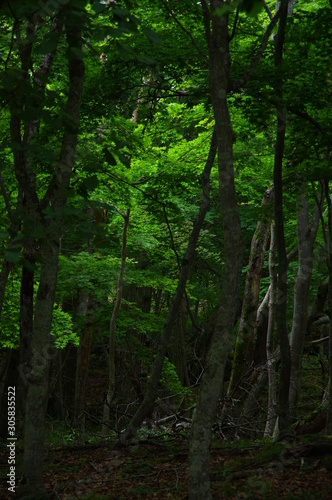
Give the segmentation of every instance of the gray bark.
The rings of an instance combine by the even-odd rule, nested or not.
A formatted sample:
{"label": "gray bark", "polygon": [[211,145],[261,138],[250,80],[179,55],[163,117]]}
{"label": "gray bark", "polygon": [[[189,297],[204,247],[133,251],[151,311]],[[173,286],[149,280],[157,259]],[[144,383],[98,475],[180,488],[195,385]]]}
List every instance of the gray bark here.
{"label": "gray bark", "polygon": [[274,337],[275,335],[275,324],[277,300],[277,275],[275,267],[275,254],[276,250],[275,245],[275,238],[274,223],[271,226],[271,235],[269,255],[269,266],[270,288],[269,308],[268,327],[266,346],[268,378],[268,404],[266,426],[265,425],[264,437],[272,437],[277,415],[277,363],[277,359],[275,355]]}
{"label": "gray bark", "polygon": [[[206,2],[202,2],[204,16],[206,35],[208,43],[210,61],[210,88],[217,136],[219,183],[222,217],[224,249],[224,261],[223,283],[220,304],[206,360],[206,368],[201,380],[196,407],[193,417],[189,451],[189,499],[211,499],[209,468],[210,464],[210,453],[211,429],[215,416],[218,402],[223,383],[224,370],[229,350],[238,296],[242,263],[242,246],[241,229],[234,183],[233,154],[233,132],[227,104],[227,93],[229,86],[230,57],[229,52],[228,17],[217,15],[216,10],[224,4],[220,0],[211,0],[211,18]],[[210,20],[212,24],[212,33],[210,29]]]}

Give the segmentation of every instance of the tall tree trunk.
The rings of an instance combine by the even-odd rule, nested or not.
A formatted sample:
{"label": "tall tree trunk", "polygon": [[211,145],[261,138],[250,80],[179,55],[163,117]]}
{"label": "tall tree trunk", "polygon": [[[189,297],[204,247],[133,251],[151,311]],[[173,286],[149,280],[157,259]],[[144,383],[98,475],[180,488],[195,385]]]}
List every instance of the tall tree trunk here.
{"label": "tall tree trunk", "polygon": [[49,362],[54,355],[50,335],[57,277],[58,253],[58,247],[52,241],[46,249],[44,246],[42,257],[44,261],[41,268],[38,291],[36,299],[32,347],[32,353],[28,378],[28,389],[24,433],[24,447],[22,493],[24,492],[23,498],[47,498],[44,487],[43,472],[44,446],[44,428],[48,397]]}
{"label": "tall tree trunk", "polygon": [[266,247],[269,234],[270,222],[271,216],[269,208],[273,198],[271,190],[265,192],[262,203],[262,211],[251,242],[251,247],[248,268],[245,285],[241,316],[237,336],[232,367],[231,377],[228,388],[227,395],[236,399],[240,399],[242,392],[238,385],[244,372],[248,370],[253,363],[255,340],[255,335],[257,331],[257,311],[259,303],[260,282]]}
{"label": "tall tree trunk", "polygon": [[326,197],[328,205],[328,261],[329,273],[328,296],[328,312],[330,320],[329,331],[329,350],[328,348],[329,356],[329,370],[328,393],[328,408],[326,428],[326,435],[332,435],[332,215],[331,198],[329,188],[329,184],[326,180]]}
{"label": "tall tree trunk", "polygon": [[90,304],[90,297],[88,293],[83,293],[80,300],[77,310],[78,322],[81,319],[83,325],[81,330],[79,346],[77,350],[76,376],[75,385],[75,392],[74,415],[73,424],[78,427],[80,434],[80,440],[82,440],[85,432],[85,411],[86,393],[91,350],[92,338],[92,333],[89,316]]}
{"label": "tall tree trunk", "polygon": [[277,275],[275,267],[275,255],[276,251],[275,244],[275,233],[274,224],[271,224],[271,235],[269,255],[269,266],[270,288],[269,306],[268,327],[266,346],[268,379],[268,400],[267,417],[264,434],[264,437],[272,437],[275,426],[277,415],[277,359],[275,353],[275,324],[277,300]]}
{"label": "tall tree trunk", "polygon": [[[294,289],[294,302],[292,328],[290,336],[291,360],[291,372],[289,400],[291,417],[295,420],[298,400],[301,388],[302,357],[307,326],[308,312],[309,292],[312,274],[313,264],[313,256],[314,244],[316,237],[320,219],[320,207],[316,204],[311,223],[309,221],[309,207],[307,190],[305,185],[301,185],[298,197],[297,228],[298,252],[299,257],[298,268]],[[320,198],[323,199],[323,193]]]}
{"label": "tall tree trunk", "polygon": [[128,425],[125,431],[121,434],[117,444],[119,446],[129,444],[144,420],[151,413],[157,393],[158,384],[161,376],[163,364],[174,323],[179,309],[186,285],[190,266],[195,254],[195,251],[201,228],[203,224],[209,205],[210,199],[210,187],[209,178],[216,154],[217,145],[215,130],[212,136],[209,154],[203,171],[201,180],[203,191],[199,212],[193,226],[186,252],[182,261],[180,271],[178,285],[167,315],[162,333],[160,338],[156,356],[148,383],[146,392],[142,403]]}
{"label": "tall tree trunk", "polygon": [[120,270],[117,283],[117,292],[116,299],[110,322],[109,354],[109,365],[108,363],[109,373],[108,388],[104,405],[102,434],[106,435],[110,418],[110,407],[115,391],[115,330],[118,313],[121,304],[122,296],[123,282],[126,260],[127,229],[129,223],[130,209],[127,209],[126,214],[124,214],[117,210],[124,219],[124,223],[122,237],[121,260]]}
{"label": "tall tree trunk", "polygon": [[[186,328],[189,312],[189,302],[188,295],[184,294],[177,316],[174,335],[173,350],[173,362],[180,382],[182,386],[190,386],[187,362],[186,349]],[[194,270],[195,259],[193,259],[188,275],[188,281],[191,283]]]}
{"label": "tall tree trunk", "polygon": [[[69,92],[65,112],[71,119],[71,128],[64,133],[59,160],[56,172],[47,190],[42,207],[46,203],[50,208],[51,215],[49,219],[40,220],[45,232],[40,251],[41,266],[38,291],[36,299],[31,354],[30,371],[27,378],[28,382],[28,389],[26,407],[23,467],[23,478],[19,492],[19,496],[28,499],[47,498],[43,476],[44,442],[44,432],[48,392],[49,366],[50,359],[53,355],[52,348],[51,328],[58,267],[60,222],[58,218],[66,203],[66,198],[69,187],[77,141],[80,106],[83,88],[84,74],[84,65],[80,55],[82,48],[80,26],[78,22],[76,26],[66,26],[67,43],[70,48],[68,65],[69,73]],[[39,203],[36,192],[23,185],[28,203]],[[19,162],[16,172],[19,183],[24,182],[26,175],[26,170],[19,171]],[[17,118],[14,114],[14,121],[13,125],[17,125]],[[17,127],[12,131],[17,133]]]}
{"label": "tall tree trunk", "polygon": [[[227,102],[227,93],[229,86],[230,57],[229,50],[228,15],[221,15],[216,11],[225,3],[218,0],[211,0],[211,17],[206,1],[202,2],[209,53],[210,90],[215,120],[215,127],[217,136],[219,183],[222,217],[224,253],[224,262],[223,281],[220,304],[206,360],[206,368],[201,380],[196,407],[193,417],[189,449],[189,499],[211,499],[209,468],[210,468],[210,453],[211,427],[215,417],[218,402],[223,383],[224,370],[229,350],[235,315],[238,296],[242,264],[242,245],[241,228],[234,183],[233,154],[233,141],[234,137]],[[210,18],[212,23],[212,33],[210,29]]]}
{"label": "tall tree trunk", "polygon": [[186,349],[186,342],[185,338],[186,332],[186,328],[188,316],[188,310],[186,297],[183,297],[181,303],[177,317],[176,322],[174,338],[173,353],[173,360],[177,375],[182,386],[190,386],[187,364]]}
{"label": "tall tree trunk", "polygon": [[277,34],[275,40],[275,75],[276,97],[278,103],[276,107],[277,125],[274,165],[274,206],[275,228],[278,269],[278,298],[276,314],[277,334],[279,340],[281,357],[279,396],[279,424],[280,438],[290,434],[289,397],[290,374],[291,368],[291,357],[287,329],[287,259],[284,230],[282,165],[283,160],[286,125],[286,112],[282,102],[282,77],[279,72],[282,58],[288,11],[288,1],[285,1],[280,4],[280,19]]}
{"label": "tall tree trunk", "polygon": [[[31,347],[33,328],[34,294],[34,273],[33,269],[34,263],[30,261],[31,268],[23,264],[21,280],[20,297],[20,351],[19,355],[20,365],[20,372],[26,367],[27,367],[31,357]],[[18,406],[17,411],[19,415],[23,416],[26,402],[26,382],[21,376],[18,380],[17,392],[18,402]]]}

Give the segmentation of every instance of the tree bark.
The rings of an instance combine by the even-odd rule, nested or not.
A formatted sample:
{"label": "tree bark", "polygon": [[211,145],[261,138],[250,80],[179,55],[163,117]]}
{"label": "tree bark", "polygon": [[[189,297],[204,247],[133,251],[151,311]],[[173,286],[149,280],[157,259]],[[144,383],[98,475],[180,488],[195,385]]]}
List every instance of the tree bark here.
{"label": "tree bark", "polygon": [[320,207],[316,204],[311,223],[309,223],[309,207],[307,190],[305,185],[299,186],[297,224],[298,253],[299,257],[298,268],[294,289],[294,302],[292,326],[290,337],[291,359],[291,372],[289,401],[290,407],[290,414],[293,420],[296,418],[297,405],[301,387],[302,361],[302,357],[307,326],[308,312],[309,292],[312,274],[313,264],[313,252],[320,219]]}
{"label": "tree bark", "polygon": [[158,384],[161,376],[163,364],[175,319],[179,309],[186,285],[190,266],[195,254],[195,251],[201,228],[203,224],[209,205],[210,199],[210,186],[209,182],[210,174],[216,154],[217,145],[216,134],[214,130],[212,137],[209,154],[202,175],[201,181],[203,190],[202,199],[197,217],[194,223],[185,254],[181,264],[178,285],[167,315],[162,333],[160,338],[156,356],[148,383],[146,392],[142,403],[128,425],[125,431],[120,436],[116,446],[124,446],[128,445],[136,434],[143,421],[152,411],[157,392]]}
{"label": "tree bark", "polygon": [[255,344],[255,335],[257,331],[257,311],[259,303],[259,296],[261,275],[269,232],[271,214],[269,214],[269,206],[273,199],[272,192],[269,190],[265,192],[262,203],[262,212],[252,239],[251,244],[250,256],[246,278],[242,309],[235,348],[230,381],[228,386],[227,395],[236,399],[240,399],[242,392],[238,385],[244,372],[246,372],[253,363],[254,350]]}
{"label": "tree bark", "polygon": [[[77,139],[80,106],[83,88],[84,74],[84,65],[80,55],[82,47],[80,26],[78,22],[76,26],[66,26],[67,43],[71,49],[68,62],[69,76],[69,93],[65,113],[71,117],[72,127],[64,133],[58,166],[44,199],[40,206],[49,205],[51,215],[49,219],[45,219],[41,212],[39,223],[43,225],[45,233],[40,250],[41,267],[38,291],[36,299],[32,341],[30,369],[27,375],[28,386],[25,423],[23,469],[23,479],[18,493],[19,497],[27,499],[47,498],[43,478],[44,432],[48,393],[49,363],[53,355],[51,333],[52,316],[57,279],[60,224],[58,214],[64,209],[74,161]],[[37,193],[31,188],[31,184],[24,187],[28,203],[38,203]],[[18,183],[23,183],[26,176],[24,169],[22,173],[17,167],[16,171]],[[13,118],[17,119],[14,113]]]}
{"label": "tree bark", "polygon": [[78,322],[81,318],[82,324],[79,346],[77,350],[77,355],[75,389],[74,416],[73,423],[79,430],[79,437],[82,442],[85,431],[85,409],[86,393],[91,350],[92,338],[92,332],[89,319],[90,297],[88,293],[82,293],[77,310]]}
{"label": "tree bark", "polygon": [[275,75],[276,97],[279,104],[276,108],[277,126],[274,165],[274,206],[275,228],[278,269],[278,298],[276,314],[277,332],[280,346],[281,360],[279,392],[279,424],[280,438],[290,434],[289,397],[290,374],[291,368],[291,357],[287,329],[287,259],[284,230],[282,165],[283,160],[286,125],[286,111],[282,104],[282,78],[279,72],[282,60],[285,35],[288,11],[288,0],[280,4],[280,19],[277,34],[275,40]]}
{"label": "tree bark", "polygon": [[[215,417],[218,402],[223,383],[224,370],[229,350],[234,321],[239,288],[242,264],[242,245],[241,228],[234,183],[233,154],[233,141],[234,135],[231,124],[227,101],[227,93],[229,86],[230,57],[229,50],[228,19],[227,15],[222,16],[216,12],[224,3],[218,0],[211,0],[211,17],[206,2],[202,1],[206,34],[208,43],[209,55],[210,90],[215,119],[215,126],[217,135],[219,183],[223,230],[224,256],[224,264],[223,281],[220,304],[206,360],[206,368],[201,380],[196,407],[193,417],[189,449],[189,499],[211,499],[209,468],[210,456],[211,427]],[[210,29],[210,20],[212,24],[212,33]]]}
{"label": "tree bark", "polygon": [[268,378],[268,398],[267,417],[264,434],[264,437],[272,437],[275,426],[277,415],[277,359],[275,355],[275,324],[277,301],[277,275],[275,265],[275,255],[276,251],[275,238],[275,233],[274,224],[271,224],[271,235],[269,255],[269,266],[270,288],[269,306],[268,327],[266,346]]}
{"label": "tree bark", "polygon": [[328,261],[329,273],[328,296],[328,312],[330,320],[329,331],[329,371],[328,394],[328,407],[326,427],[326,435],[332,435],[332,392],[331,388],[332,380],[332,216],[331,199],[329,189],[329,184],[326,180],[326,197],[328,205]]}

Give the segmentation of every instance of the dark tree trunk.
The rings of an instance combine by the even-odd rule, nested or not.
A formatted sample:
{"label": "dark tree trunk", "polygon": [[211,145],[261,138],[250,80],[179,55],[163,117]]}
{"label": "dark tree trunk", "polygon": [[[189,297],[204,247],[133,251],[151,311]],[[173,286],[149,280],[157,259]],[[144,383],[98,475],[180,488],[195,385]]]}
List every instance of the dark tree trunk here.
{"label": "dark tree trunk", "polygon": [[[30,207],[38,207],[49,206],[51,217],[47,219],[40,215],[38,222],[44,230],[44,239],[40,244],[39,255],[41,266],[38,291],[36,299],[31,350],[30,370],[27,376],[28,388],[26,406],[24,441],[23,479],[17,495],[27,499],[47,498],[43,476],[44,444],[44,435],[45,421],[48,397],[48,386],[50,359],[55,355],[52,346],[51,327],[58,268],[60,223],[59,216],[66,203],[66,198],[69,187],[77,141],[80,105],[83,88],[84,74],[84,65],[80,55],[82,47],[79,23],[75,26],[67,26],[66,31],[68,45],[71,49],[68,63],[69,73],[69,91],[65,113],[71,118],[72,126],[64,132],[59,160],[55,175],[49,185],[43,201],[40,206],[35,189],[31,188],[31,183],[25,183],[27,174],[24,161],[15,152],[14,157],[16,178],[23,189]],[[12,139],[20,144],[20,123],[17,116],[13,111],[11,123]],[[35,213],[43,214],[41,210]]]}
{"label": "dark tree trunk", "polygon": [[229,114],[227,100],[227,93],[229,86],[230,57],[229,50],[228,16],[217,13],[218,8],[222,7],[223,2],[216,0],[210,2],[211,10],[212,33],[210,30],[210,13],[206,3],[202,2],[209,51],[210,65],[210,90],[215,119],[215,127],[217,136],[219,183],[223,228],[224,260],[223,283],[220,304],[206,360],[206,368],[201,380],[196,408],[193,416],[192,429],[189,450],[189,499],[211,499],[209,468],[210,464],[210,451],[211,431],[223,383],[224,370],[229,350],[237,303],[242,265],[242,243],[241,228],[234,183],[233,154],[233,143],[234,135]]}
{"label": "dark tree trunk", "polygon": [[280,18],[278,30],[275,40],[275,71],[276,97],[280,104],[276,107],[277,123],[277,128],[274,163],[274,209],[276,242],[278,269],[278,280],[277,289],[278,293],[276,314],[277,334],[279,340],[281,357],[279,396],[279,424],[280,438],[290,433],[289,396],[290,375],[291,367],[291,358],[290,347],[288,337],[286,316],[287,310],[287,259],[284,230],[283,201],[283,189],[282,170],[286,125],[286,111],[282,103],[282,77],[279,72],[282,59],[285,34],[288,11],[288,2],[286,1],[280,4]]}
{"label": "dark tree trunk", "polygon": [[326,435],[332,435],[332,217],[331,198],[329,190],[329,185],[326,181],[326,197],[328,205],[328,260],[329,272],[328,295],[328,312],[330,320],[329,331],[329,375],[328,398],[328,407],[326,427]]}

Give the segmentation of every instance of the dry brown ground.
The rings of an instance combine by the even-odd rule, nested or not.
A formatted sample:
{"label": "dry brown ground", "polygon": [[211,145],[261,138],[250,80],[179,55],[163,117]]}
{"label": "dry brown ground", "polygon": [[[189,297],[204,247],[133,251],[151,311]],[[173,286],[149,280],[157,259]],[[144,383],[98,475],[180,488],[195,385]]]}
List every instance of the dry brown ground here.
{"label": "dry brown ground", "polygon": [[[48,493],[52,499],[119,499],[136,498],[183,499],[187,497],[186,489],[188,466],[187,441],[183,439],[167,443],[142,442],[127,449],[113,450],[108,446],[79,446],[49,450],[45,462],[45,476]],[[221,443],[212,449],[211,460],[211,472],[213,495],[215,499],[293,499],[297,498],[322,500],[332,498],[332,456],[329,445],[324,450],[316,444],[314,449],[307,445],[289,447],[284,449],[282,445],[252,446],[244,448],[235,448]],[[0,458],[0,499],[5,499],[14,497],[7,492],[6,475],[8,471],[7,450],[2,448]],[[19,476],[22,451],[17,449],[17,467]]]}

